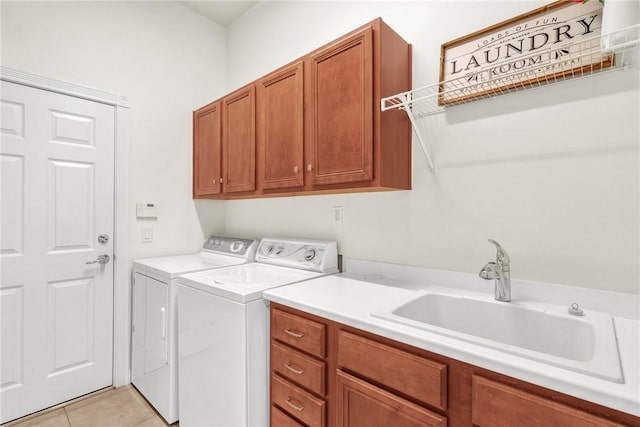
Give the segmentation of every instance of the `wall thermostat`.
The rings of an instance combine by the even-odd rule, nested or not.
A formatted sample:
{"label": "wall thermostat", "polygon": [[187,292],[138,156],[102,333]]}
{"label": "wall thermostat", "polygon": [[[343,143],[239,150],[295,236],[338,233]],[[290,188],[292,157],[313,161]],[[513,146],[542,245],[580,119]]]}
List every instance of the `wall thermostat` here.
{"label": "wall thermostat", "polygon": [[137,218],[158,218],[158,206],[154,203],[145,202],[143,203],[136,203],[136,214]]}

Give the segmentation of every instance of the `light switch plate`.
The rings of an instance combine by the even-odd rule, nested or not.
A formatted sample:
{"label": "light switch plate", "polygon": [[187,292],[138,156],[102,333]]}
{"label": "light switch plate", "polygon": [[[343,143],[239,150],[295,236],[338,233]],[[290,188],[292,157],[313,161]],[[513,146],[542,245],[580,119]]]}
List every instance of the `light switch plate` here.
{"label": "light switch plate", "polygon": [[341,206],[334,206],[332,207],[333,219],[333,223],[337,225],[342,224],[343,216],[343,207]]}
{"label": "light switch plate", "polygon": [[142,243],[149,243],[153,242],[153,227],[149,226],[143,226],[145,227],[141,227],[141,239]]}

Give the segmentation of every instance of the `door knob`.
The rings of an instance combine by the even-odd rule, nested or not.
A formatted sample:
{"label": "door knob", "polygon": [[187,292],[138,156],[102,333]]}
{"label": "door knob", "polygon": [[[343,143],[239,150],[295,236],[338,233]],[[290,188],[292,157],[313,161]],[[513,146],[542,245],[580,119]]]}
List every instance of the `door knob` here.
{"label": "door knob", "polygon": [[93,264],[97,263],[102,265],[107,264],[110,260],[110,256],[107,254],[101,254],[94,260],[86,262],[86,264]]}

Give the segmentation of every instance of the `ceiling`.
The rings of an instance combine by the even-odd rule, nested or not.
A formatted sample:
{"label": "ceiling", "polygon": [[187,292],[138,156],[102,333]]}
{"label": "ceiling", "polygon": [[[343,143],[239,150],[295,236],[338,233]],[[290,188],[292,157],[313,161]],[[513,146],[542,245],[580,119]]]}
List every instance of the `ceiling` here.
{"label": "ceiling", "polygon": [[259,0],[237,0],[233,1],[213,0],[204,0],[202,1],[177,1],[181,4],[197,13],[201,14],[223,26],[227,26],[253,6],[258,3]]}

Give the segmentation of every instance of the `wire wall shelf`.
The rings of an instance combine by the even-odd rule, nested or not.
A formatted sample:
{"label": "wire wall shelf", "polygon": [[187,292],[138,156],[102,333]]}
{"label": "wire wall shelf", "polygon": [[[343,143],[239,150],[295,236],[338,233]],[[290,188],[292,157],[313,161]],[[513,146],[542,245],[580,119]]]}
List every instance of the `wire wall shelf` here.
{"label": "wire wall shelf", "polygon": [[461,77],[447,80],[381,99],[381,111],[399,109],[406,112],[424,152],[430,169],[435,169],[430,155],[417,124],[418,119],[443,112],[450,107],[527,89],[545,86],[550,83],[573,80],[600,73],[637,68],[640,54],[640,23],[606,35],[584,39],[575,43],[569,43],[514,60],[497,62]]}

